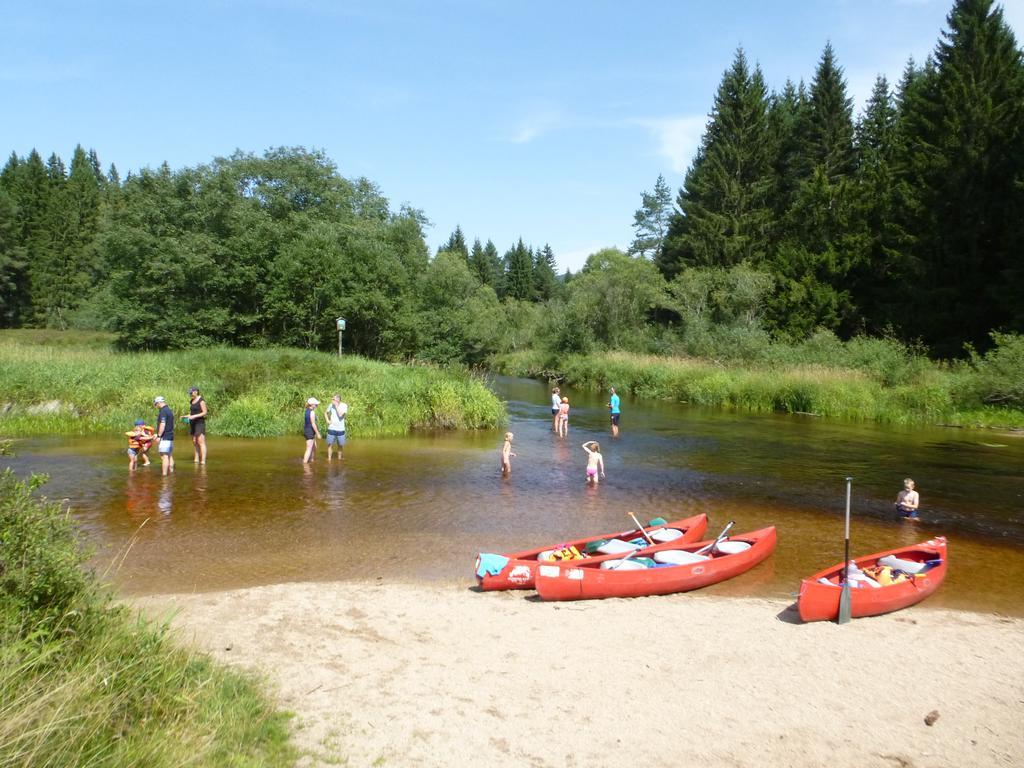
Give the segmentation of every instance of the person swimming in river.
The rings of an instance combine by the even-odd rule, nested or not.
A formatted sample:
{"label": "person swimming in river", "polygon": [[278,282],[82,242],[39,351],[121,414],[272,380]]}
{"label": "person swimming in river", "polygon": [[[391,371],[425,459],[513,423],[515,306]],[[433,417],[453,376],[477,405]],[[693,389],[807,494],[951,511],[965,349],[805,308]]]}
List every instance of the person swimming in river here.
{"label": "person swimming in river", "polygon": [[897,512],[902,518],[912,520],[919,520],[919,504],[920,500],[918,492],[915,489],[915,483],[913,479],[909,478],[905,478],[903,482],[904,486],[897,496],[895,506]]}
{"label": "person swimming in river", "polygon": [[600,451],[600,444],[596,441],[587,441],[582,444],[583,448],[588,455],[588,462],[586,472],[586,479],[588,484],[598,485],[599,481],[598,472],[601,478],[605,477],[603,457]]}
{"label": "person swimming in river", "polygon": [[511,471],[511,465],[510,458],[517,455],[511,451],[512,442],[514,437],[513,432],[506,432],[501,453],[501,471],[504,476],[510,475]]}

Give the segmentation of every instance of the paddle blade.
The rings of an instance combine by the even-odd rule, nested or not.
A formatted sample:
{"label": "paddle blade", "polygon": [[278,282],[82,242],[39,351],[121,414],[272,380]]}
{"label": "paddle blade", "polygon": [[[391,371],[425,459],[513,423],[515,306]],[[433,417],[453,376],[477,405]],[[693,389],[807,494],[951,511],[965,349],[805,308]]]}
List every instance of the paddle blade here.
{"label": "paddle blade", "polygon": [[841,589],[837,621],[838,624],[844,624],[850,621],[852,616],[851,595],[850,586],[848,582],[844,582]]}

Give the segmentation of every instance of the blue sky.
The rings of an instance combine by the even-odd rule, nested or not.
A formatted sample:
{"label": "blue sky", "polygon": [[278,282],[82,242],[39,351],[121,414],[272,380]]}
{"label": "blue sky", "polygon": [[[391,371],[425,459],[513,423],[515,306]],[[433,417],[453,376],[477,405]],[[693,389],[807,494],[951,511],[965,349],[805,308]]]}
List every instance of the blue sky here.
{"label": "blue sky", "polygon": [[[421,208],[433,223],[427,239],[434,250],[459,223],[468,237],[492,238],[502,253],[520,237],[532,245],[551,244],[561,268],[579,269],[588,254],[604,246],[629,246],[633,213],[660,173],[676,191],[702,132],[715,88],[739,45],[760,65],[771,88],[780,88],[787,78],[810,81],[825,42],[831,40],[859,111],[878,73],[896,82],[909,56],[923,62],[938,39],[952,0],[867,0],[660,2],[434,0],[430,2],[330,2],[326,0],[212,0],[205,2],[27,2],[0,0],[6,42],[0,51],[0,82],[6,107],[0,125],[0,153],[56,152],[68,161],[77,142],[98,152],[102,163],[127,171],[168,161],[173,168],[197,165],[240,149],[260,153],[268,147],[301,145],[325,150],[346,177],[367,176],[392,202]],[[1024,38],[1024,0],[1008,0],[1003,8],[1019,39]]]}

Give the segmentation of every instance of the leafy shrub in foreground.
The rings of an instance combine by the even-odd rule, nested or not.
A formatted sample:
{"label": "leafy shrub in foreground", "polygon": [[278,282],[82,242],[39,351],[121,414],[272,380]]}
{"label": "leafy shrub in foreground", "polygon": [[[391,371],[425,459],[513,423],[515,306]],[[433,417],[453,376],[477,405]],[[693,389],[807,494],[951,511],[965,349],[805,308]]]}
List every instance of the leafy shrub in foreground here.
{"label": "leafy shrub in foreground", "polygon": [[1019,407],[1024,406],[1024,336],[1014,334],[992,333],[991,337],[995,346],[982,356],[970,349],[969,374],[965,377],[960,394],[962,399],[967,401],[974,400],[987,404]]}
{"label": "leafy shrub in foreground", "polygon": [[83,567],[84,557],[72,520],[57,504],[32,496],[41,478],[22,483],[8,468],[0,476],[0,766],[148,766],[166,768],[188,765],[227,768],[293,765],[296,755],[288,742],[287,714],[276,712],[258,686],[244,674],[220,667],[207,658],[176,646],[167,626],[133,615],[129,607],[111,603],[108,594]]}
{"label": "leafy shrub in foreground", "polygon": [[58,503],[34,500],[31,491],[46,479],[35,475],[29,483],[22,483],[8,468],[0,475],[0,602],[18,614],[34,614],[41,626],[82,608],[83,595],[87,592],[89,580],[81,568],[84,558],[78,546],[73,524]]}

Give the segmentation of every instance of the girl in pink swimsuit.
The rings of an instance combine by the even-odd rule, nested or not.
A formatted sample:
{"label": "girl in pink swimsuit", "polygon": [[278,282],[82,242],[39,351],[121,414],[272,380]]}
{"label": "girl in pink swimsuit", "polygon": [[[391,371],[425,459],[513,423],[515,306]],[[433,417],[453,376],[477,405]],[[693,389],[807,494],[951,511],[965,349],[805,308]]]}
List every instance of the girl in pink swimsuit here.
{"label": "girl in pink swimsuit", "polygon": [[586,476],[587,482],[595,485],[599,483],[598,471],[601,478],[605,477],[603,457],[600,451],[600,447],[598,441],[586,441],[582,446],[585,451],[588,455],[588,463],[586,471]]}

